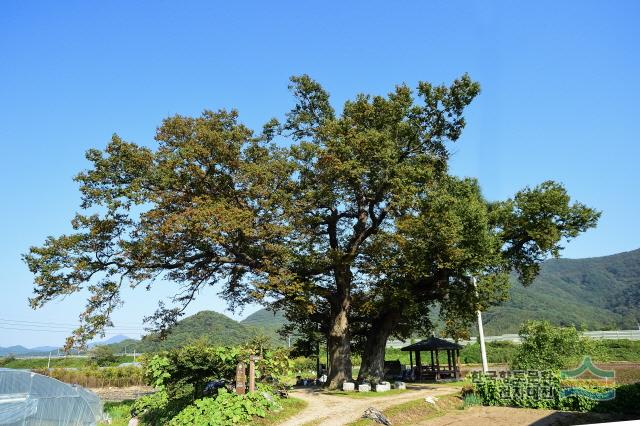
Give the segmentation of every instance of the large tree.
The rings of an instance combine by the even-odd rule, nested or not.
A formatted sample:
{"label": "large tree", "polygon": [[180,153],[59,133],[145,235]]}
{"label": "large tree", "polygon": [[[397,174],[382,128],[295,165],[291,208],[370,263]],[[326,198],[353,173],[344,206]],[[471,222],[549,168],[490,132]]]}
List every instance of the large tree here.
{"label": "large tree", "polygon": [[[104,150],[89,150],[86,156],[93,166],[77,176],[83,198],[81,211],[73,220],[74,233],[49,239],[40,247],[33,247],[24,259],[35,276],[35,296],[29,300],[35,309],[55,298],[88,288],[90,295],[79,326],[67,345],[80,345],[112,324],[109,316],[122,302],[119,291],[123,285],[150,286],[159,278],[177,283],[174,306],[162,307],[151,317],[162,331],[175,322],[204,286],[217,285],[232,307],[251,302],[276,303],[292,314],[324,318],[330,358],[330,387],[351,378],[352,309],[356,303],[359,313],[366,295],[395,303],[413,292],[429,292],[423,282],[434,278],[426,272],[429,260],[410,255],[411,241],[420,241],[421,234],[411,235],[412,223],[424,223],[431,192],[441,190],[451,179],[447,172],[448,144],[458,139],[465,124],[463,110],[479,92],[479,85],[465,75],[448,86],[419,83],[417,97],[403,84],[386,96],[357,95],[337,114],[331,106],[327,92],[308,76],[293,77],[291,87],[297,102],[282,122],[272,119],[258,135],[239,122],[236,111],[206,111],[199,117],[172,116],[163,121],[156,134],[156,145],[149,147],[128,142],[115,135]],[[457,248],[444,239],[437,245],[453,252],[471,249],[465,239]],[[475,272],[492,267],[494,260],[467,265]],[[392,324],[411,326],[418,317],[409,314]],[[496,230],[503,233],[519,226],[502,221]],[[437,226],[448,227],[435,210],[432,219]],[[496,258],[496,252],[488,249],[486,256]],[[464,267],[461,263],[456,273],[461,277]],[[524,240],[522,249],[528,249],[531,243]]]}
{"label": "large tree", "polygon": [[[437,188],[426,191],[419,214],[402,218],[397,224],[393,247],[383,258],[370,261],[372,275],[381,279],[370,282],[359,297],[364,302],[353,310],[361,312],[362,358],[359,379],[383,377],[385,344],[390,335],[405,338],[418,331],[433,332],[434,311],[438,311],[443,325],[442,333],[452,337],[468,337],[469,326],[475,319],[475,312],[507,300],[512,270],[522,285],[530,285],[538,273],[541,262],[546,258],[559,256],[563,243],[596,224],[600,213],[580,203],[572,203],[564,188],[559,184],[549,181],[535,187],[522,189],[511,199],[501,202],[487,202],[482,196],[475,180],[450,177],[439,182]],[[374,256],[380,256],[381,251],[374,251]]]}

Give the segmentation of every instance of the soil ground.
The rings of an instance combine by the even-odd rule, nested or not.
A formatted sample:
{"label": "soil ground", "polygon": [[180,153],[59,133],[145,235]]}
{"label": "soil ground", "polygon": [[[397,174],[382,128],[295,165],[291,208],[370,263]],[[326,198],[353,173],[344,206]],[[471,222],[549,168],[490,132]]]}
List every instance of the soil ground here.
{"label": "soil ground", "polygon": [[132,400],[144,395],[155,392],[153,388],[148,386],[132,386],[130,387],[112,387],[90,388],[88,389],[97,395],[104,401],[117,401]]}
{"label": "soil ground", "polygon": [[[410,384],[407,392],[361,398],[354,398],[342,395],[334,395],[318,389],[303,389],[292,391],[291,395],[306,401],[309,405],[296,415],[280,425],[283,426],[298,426],[302,425],[325,426],[335,426],[346,425],[358,421],[367,408],[372,407],[382,411],[397,405],[431,396],[439,397],[459,392],[460,388],[446,385]],[[526,409],[506,407],[491,407],[477,406],[463,410],[440,407],[446,411],[441,415],[418,421],[408,413],[399,415],[399,423],[420,426],[506,426],[529,425],[541,426],[586,424],[620,420],[631,420],[631,417],[608,414],[563,412],[550,410]],[[405,421],[412,417],[410,423]]]}
{"label": "soil ground", "polygon": [[528,425],[540,426],[589,424],[628,419],[627,417],[616,416],[609,414],[561,412],[550,410],[531,409],[504,407],[491,407],[477,406],[460,411],[456,410],[439,417],[419,423],[415,426],[463,426],[467,425],[480,426],[505,426]]}

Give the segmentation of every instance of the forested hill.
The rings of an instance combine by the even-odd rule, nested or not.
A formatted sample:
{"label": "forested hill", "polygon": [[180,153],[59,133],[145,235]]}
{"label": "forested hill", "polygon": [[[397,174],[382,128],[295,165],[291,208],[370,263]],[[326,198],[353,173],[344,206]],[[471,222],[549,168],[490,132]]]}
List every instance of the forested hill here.
{"label": "forested hill", "polygon": [[544,263],[539,276],[530,287],[524,288],[518,282],[513,282],[509,301],[501,306],[493,308],[484,315],[485,333],[491,335],[517,332],[519,324],[526,319],[546,319],[556,324],[583,326],[590,330],[637,328],[640,317],[640,249],[608,256],[580,259],[553,259]]}
{"label": "forested hill", "polygon": [[[539,276],[530,287],[524,288],[514,280],[509,301],[484,313],[485,335],[495,335],[517,332],[520,324],[526,319],[547,319],[558,325],[576,325],[591,330],[636,328],[640,317],[640,249],[604,257],[581,259],[553,259],[544,263]],[[204,311],[181,320],[164,341],[159,341],[152,335],[140,342],[129,340],[113,345],[120,349],[127,345],[129,350],[148,351],[178,346],[190,340],[205,337],[215,345],[233,345],[245,343],[256,335],[267,335],[277,342],[284,343],[276,333],[285,320],[282,314],[261,309],[239,322],[213,311]]]}
{"label": "forested hill", "polygon": [[255,336],[264,335],[271,337],[274,341],[278,339],[271,327],[261,327],[251,324],[245,324],[236,321],[220,313],[212,311],[201,311],[194,315],[185,318],[176,324],[164,340],[160,340],[153,334],[147,336],[141,341],[129,339],[110,346],[121,352],[126,345],[128,351],[136,350],[140,352],[147,352],[161,350],[181,346],[192,340],[201,339],[206,339],[213,345],[227,346],[244,344]]}
{"label": "forested hill", "polygon": [[267,335],[276,336],[279,330],[286,321],[283,314],[280,312],[273,312],[265,309],[261,309],[242,320],[241,324],[254,327],[259,329]]}

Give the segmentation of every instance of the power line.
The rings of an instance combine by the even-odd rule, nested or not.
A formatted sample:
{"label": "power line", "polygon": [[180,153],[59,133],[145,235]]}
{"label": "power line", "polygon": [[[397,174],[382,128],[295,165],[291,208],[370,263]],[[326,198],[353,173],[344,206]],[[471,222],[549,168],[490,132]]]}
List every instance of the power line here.
{"label": "power line", "polygon": [[[35,325],[37,324],[49,326],[52,325],[68,326],[73,327],[77,327],[79,323],[67,323],[45,322],[32,321],[20,320],[14,320],[10,319],[0,318],[0,321],[7,322],[18,323],[31,324]],[[139,324],[129,323],[119,323],[125,326],[119,326],[116,328],[139,328],[143,327]],[[129,327],[125,325],[136,326],[134,327]]]}
{"label": "power line", "polygon": [[[6,327],[2,325],[0,325],[0,329],[10,330],[23,331],[34,331],[39,332],[58,333],[71,334],[72,330],[60,330],[38,329],[19,328],[15,327]],[[115,336],[121,334],[120,332],[107,332],[106,331],[105,336]]]}

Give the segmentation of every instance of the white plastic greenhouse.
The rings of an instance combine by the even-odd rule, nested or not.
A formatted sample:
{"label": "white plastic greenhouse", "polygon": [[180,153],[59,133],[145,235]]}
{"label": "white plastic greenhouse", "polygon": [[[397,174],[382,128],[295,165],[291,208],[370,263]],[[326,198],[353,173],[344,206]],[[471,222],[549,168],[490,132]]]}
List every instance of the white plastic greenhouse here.
{"label": "white plastic greenhouse", "polygon": [[20,370],[0,368],[0,425],[30,426],[35,425],[67,426],[74,425],[95,425],[103,419],[103,404],[97,395],[81,387],[64,383],[52,378],[25,370]]}

